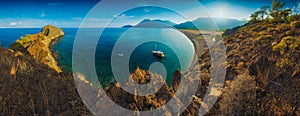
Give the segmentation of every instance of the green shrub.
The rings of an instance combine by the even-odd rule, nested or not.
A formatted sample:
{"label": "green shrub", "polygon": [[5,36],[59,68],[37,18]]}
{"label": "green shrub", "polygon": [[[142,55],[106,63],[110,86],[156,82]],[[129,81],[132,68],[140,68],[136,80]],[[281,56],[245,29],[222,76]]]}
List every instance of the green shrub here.
{"label": "green shrub", "polygon": [[282,67],[289,66],[293,66],[291,65],[295,64],[291,58],[293,58],[292,55],[294,55],[298,56],[294,53],[298,50],[294,50],[298,47],[299,47],[300,43],[297,39],[292,36],[289,36],[285,37],[276,45],[272,47],[272,50],[275,51],[279,51],[282,56],[283,54],[283,58],[281,58],[278,62],[277,60],[276,66],[279,67],[284,68]]}
{"label": "green shrub", "polygon": [[260,35],[260,36],[256,38],[256,40],[263,44],[269,43],[273,38],[273,36],[271,35]]}
{"label": "green shrub", "polygon": [[262,31],[257,34],[259,35],[268,35],[271,34],[265,31]]}
{"label": "green shrub", "polygon": [[19,43],[17,42],[13,44],[9,47],[13,50],[16,50],[20,48],[22,45]]}
{"label": "green shrub", "polygon": [[289,36],[293,35],[293,32],[291,31],[287,31],[286,30],[285,35]]}
{"label": "green shrub", "polygon": [[281,59],[279,59],[281,60],[277,62],[276,65],[277,67],[284,68],[282,67],[286,66],[290,64],[289,59],[285,58]]}
{"label": "green shrub", "polygon": [[286,24],[282,23],[284,24],[279,25],[277,28],[278,31],[282,32],[290,30],[290,25]]}
{"label": "green shrub", "polygon": [[298,29],[300,29],[300,21],[295,21],[290,24],[291,26],[292,27]]}
{"label": "green shrub", "polygon": [[17,42],[21,44],[21,45],[25,45],[23,44],[30,42],[32,37],[33,36],[29,34],[25,34],[27,35],[20,37],[20,39],[15,42]]}
{"label": "green shrub", "polygon": [[282,39],[284,40],[282,41],[286,42],[289,46],[287,47],[291,50],[295,50],[294,49],[299,46],[300,42],[299,44],[299,41],[295,40],[297,39],[291,36],[288,36]]}
{"label": "green shrub", "polygon": [[290,15],[292,16],[288,17],[288,19],[290,22],[300,20],[300,15],[298,14],[293,14],[295,15]]}
{"label": "green shrub", "polygon": [[273,46],[272,50],[275,51],[279,51],[281,55],[283,55],[285,50],[293,50],[297,47],[299,46],[300,42],[296,40],[297,39],[292,36],[286,36],[288,37],[284,37],[277,45]]}

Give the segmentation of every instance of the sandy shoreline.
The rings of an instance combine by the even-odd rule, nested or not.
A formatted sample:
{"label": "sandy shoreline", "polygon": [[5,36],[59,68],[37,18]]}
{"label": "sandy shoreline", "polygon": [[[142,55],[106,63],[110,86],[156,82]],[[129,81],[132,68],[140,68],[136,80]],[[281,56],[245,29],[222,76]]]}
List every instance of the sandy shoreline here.
{"label": "sandy shoreline", "polygon": [[[181,29],[179,30],[186,35],[192,42],[194,45],[196,54],[198,55],[196,56],[200,56],[207,48],[208,50],[207,46],[207,42],[210,42],[212,44],[213,41],[214,43],[214,39],[217,35],[218,36],[222,35],[222,32],[216,32],[200,30]],[[206,40],[204,39],[205,37],[206,39]]]}

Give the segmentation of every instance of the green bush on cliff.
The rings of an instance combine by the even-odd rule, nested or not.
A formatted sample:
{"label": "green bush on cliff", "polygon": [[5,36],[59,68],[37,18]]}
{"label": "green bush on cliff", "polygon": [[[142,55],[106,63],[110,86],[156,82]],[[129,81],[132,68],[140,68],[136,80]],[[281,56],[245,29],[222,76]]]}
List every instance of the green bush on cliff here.
{"label": "green bush on cliff", "polygon": [[19,43],[17,42],[13,44],[9,47],[12,49],[9,49],[13,51],[12,52],[19,49],[22,45]]}
{"label": "green bush on cliff", "polygon": [[290,25],[288,24],[282,23],[284,24],[280,24],[277,28],[278,31],[281,32],[287,31],[290,30]]}
{"label": "green bush on cliff", "polygon": [[289,59],[285,58],[281,58],[283,59],[279,59],[281,60],[277,62],[276,65],[278,67],[283,68],[285,66],[290,65]]}
{"label": "green bush on cliff", "polygon": [[280,43],[272,47],[272,50],[275,51],[279,51],[282,56],[284,53],[284,51],[287,46],[288,45],[284,42],[280,42]]}
{"label": "green bush on cliff", "polygon": [[260,36],[265,35],[269,35],[269,33],[265,31],[260,31],[262,32],[258,32],[259,37]]}
{"label": "green bush on cliff", "polygon": [[297,39],[292,36],[286,36],[288,37],[284,37],[277,45],[273,46],[272,50],[275,51],[279,51],[281,55],[283,55],[285,51],[292,50],[293,50],[297,47],[299,46],[300,42],[296,40]]}
{"label": "green bush on cliff", "polygon": [[286,30],[285,35],[289,36],[293,35],[293,32],[291,31],[287,31]]}
{"label": "green bush on cliff", "polygon": [[17,42],[21,44],[22,45],[31,41],[32,35],[28,34],[24,35],[26,36],[19,37],[21,38],[15,42]]}
{"label": "green bush on cliff", "polygon": [[288,21],[293,22],[291,21],[296,21],[300,20],[300,14],[295,14],[293,15],[292,15],[288,17]]}
{"label": "green bush on cliff", "polygon": [[279,51],[282,56],[283,54],[283,58],[280,59],[276,64],[277,67],[281,67],[282,68],[286,66],[291,66],[293,65],[295,61],[290,58],[294,58],[292,57],[296,55],[296,56],[298,56],[294,53],[297,52],[296,48],[299,47],[300,43],[297,39],[292,36],[288,36],[286,37],[285,37],[276,45],[272,47],[272,50],[275,51]]}
{"label": "green bush on cliff", "polygon": [[273,38],[272,35],[261,35],[257,37],[256,40],[263,44],[269,43]]}
{"label": "green bush on cliff", "polygon": [[300,21],[295,21],[290,24],[292,28],[300,29]]}
{"label": "green bush on cliff", "polygon": [[297,39],[291,36],[288,36],[284,38],[280,41],[282,41],[288,44],[288,46],[289,50],[293,50],[297,47],[299,46],[299,41],[295,40]]}

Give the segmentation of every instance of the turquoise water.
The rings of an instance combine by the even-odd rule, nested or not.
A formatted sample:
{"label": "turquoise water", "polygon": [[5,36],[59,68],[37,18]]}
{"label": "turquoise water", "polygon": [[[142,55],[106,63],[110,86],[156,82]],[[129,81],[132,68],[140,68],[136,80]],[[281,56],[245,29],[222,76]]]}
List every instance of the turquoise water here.
{"label": "turquoise water", "polygon": [[[97,45],[97,49],[95,53],[95,65],[98,77],[100,83],[105,85],[109,83],[114,77],[112,72],[111,63],[111,56],[116,57],[122,57],[126,55],[130,54],[129,65],[129,70],[132,72],[138,67],[147,71],[153,62],[158,62],[162,63],[167,71],[166,81],[170,85],[172,78],[173,72],[178,69],[184,72],[188,67],[191,61],[193,53],[193,46],[191,42],[186,40],[181,33],[171,29],[142,29],[140,28],[128,30],[123,28],[108,28],[110,29],[105,29],[100,38]],[[65,36],[53,47],[53,51],[57,52],[59,54],[58,61],[59,65],[63,68],[64,71],[72,71],[72,50],[75,36],[76,36],[77,29],[69,28],[64,28]],[[21,36],[27,34],[31,34],[36,33],[40,31],[40,29],[0,29],[0,41],[3,47],[7,47],[13,43],[17,39]],[[154,50],[156,45],[157,50],[159,49],[165,51],[165,58],[161,59],[156,57],[152,55],[152,50]],[[138,45],[132,52],[126,49],[134,44],[138,40],[143,40],[147,40],[147,41]],[[114,47],[118,40],[120,47],[114,49],[119,51],[117,55],[112,53]],[[89,29],[88,32],[95,32],[95,29]],[[87,34],[87,39],[89,36],[93,36],[93,34]],[[159,40],[160,42],[155,41]],[[182,62],[180,65],[180,61]]]}

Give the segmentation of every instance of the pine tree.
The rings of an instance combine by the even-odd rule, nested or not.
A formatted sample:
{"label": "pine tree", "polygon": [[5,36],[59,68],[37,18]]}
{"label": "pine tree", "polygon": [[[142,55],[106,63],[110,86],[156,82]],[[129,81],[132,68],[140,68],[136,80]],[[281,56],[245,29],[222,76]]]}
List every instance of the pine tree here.
{"label": "pine tree", "polygon": [[283,3],[278,0],[273,0],[272,5],[272,7],[270,11],[270,15],[273,17],[274,21],[280,21],[282,16],[281,15],[282,10],[281,10],[285,4],[286,3]]}

